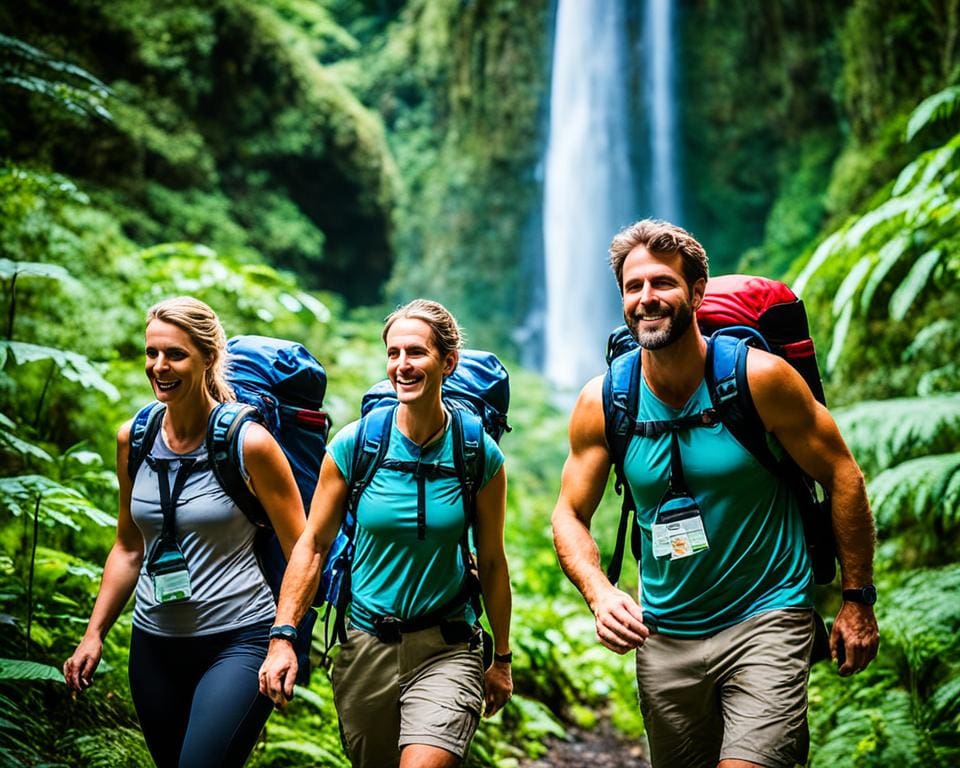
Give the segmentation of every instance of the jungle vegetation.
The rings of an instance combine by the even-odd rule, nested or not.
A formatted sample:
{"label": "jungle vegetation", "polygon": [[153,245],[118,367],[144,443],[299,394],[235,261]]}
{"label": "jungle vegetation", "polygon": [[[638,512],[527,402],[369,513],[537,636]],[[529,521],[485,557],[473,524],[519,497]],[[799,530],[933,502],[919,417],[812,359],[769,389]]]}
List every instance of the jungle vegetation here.
{"label": "jungle vegetation", "polygon": [[[331,381],[328,406],[337,427],[355,418],[361,393],[383,373],[379,323],[392,303],[423,293],[445,301],[465,323],[471,343],[520,359],[515,330],[527,313],[538,266],[523,256],[537,215],[553,9],[547,0],[212,0],[74,0],[57,4],[28,0],[0,10],[0,766],[139,766],[149,764],[125,681],[130,619],[126,613],[111,633],[95,686],[76,700],[68,696],[58,669],[84,630],[113,532],[116,486],[113,435],[150,394],[142,369],[143,310],[162,296],[193,293],[218,309],[229,333],[262,333],[301,340],[323,360]],[[805,298],[833,412],[865,473],[878,528],[877,577],[882,645],[877,662],[855,679],[840,680],[827,663],[815,666],[811,679],[811,766],[952,766],[960,763],[960,514],[960,156],[960,4],[955,0],[832,0],[827,3],[687,0],[680,2],[684,159],[698,176],[687,192],[692,228],[707,244],[716,272],[742,269],[785,277]],[[544,751],[543,738],[607,719],[629,740],[643,737],[629,659],[614,658],[594,641],[591,615],[557,568],[548,526],[566,446],[566,416],[538,374],[512,365],[511,432],[503,441],[510,468],[507,545],[515,591],[514,636],[516,696],[502,713],[482,725],[470,759],[473,766],[510,766]],[[284,714],[271,717],[251,765],[344,765],[327,678],[319,669]],[[597,515],[596,533],[605,554],[612,549],[618,502],[611,491]],[[839,605],[835,584],[817,595],[826,616]]]}

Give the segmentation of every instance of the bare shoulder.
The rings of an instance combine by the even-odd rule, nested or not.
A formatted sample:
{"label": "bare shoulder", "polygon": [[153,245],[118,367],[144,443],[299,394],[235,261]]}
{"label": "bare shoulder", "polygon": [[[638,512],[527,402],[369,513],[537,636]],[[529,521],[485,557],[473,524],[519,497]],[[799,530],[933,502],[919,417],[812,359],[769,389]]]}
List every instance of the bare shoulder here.
{"label": "bare shoulder", "polygon": [[271,433],[262,425],[252,421],[246,428],[243,437],[243,454],[245,460],[260,458],[270,455],[279,447]]}
{"label": "bare shoulder", "polygon": [[605,437],[603,403],[603,376],[598,376],[588,381],[582,389],[574,405],[569,424],[569,430],[571,446],[574,450],[595,445],[605,445]]}
{"label": "bare shoulder", "polygon": [[802,377],[785,359],[764,350],[750,348],[747,359],[747,378],[752,400],[767,430],[773,432],[785,426],[796,426],[808,423],[813,416],[817,405],[808,386]]}
{"label": "bare shoulder", "polygon": [[134,419],[130,419],[122,424],[118,430],[117,435],[117,441],[118,449],[128,450],[130,443],[130,436]]}

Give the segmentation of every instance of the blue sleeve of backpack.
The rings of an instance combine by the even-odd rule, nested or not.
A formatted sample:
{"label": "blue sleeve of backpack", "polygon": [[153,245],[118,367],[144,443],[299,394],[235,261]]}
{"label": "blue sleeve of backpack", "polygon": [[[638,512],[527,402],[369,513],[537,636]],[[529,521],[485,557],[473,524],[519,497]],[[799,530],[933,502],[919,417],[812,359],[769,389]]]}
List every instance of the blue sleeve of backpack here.
{"label": "blue sleeve of backpack", "polygon": [[354,421],[341,428],[327,446],[327,454],[332,458],[348,484],[352,481],[350,477],[357,430],[360,421]]}
{"label": "blue sleeve of backpack", "polygon": [[485,432],[483,433],[484,443],[484,453],[485,459],[484,476],[481,490],[493,478],[504,464],[504,456],[502,451],[499,446],[490,435]]}

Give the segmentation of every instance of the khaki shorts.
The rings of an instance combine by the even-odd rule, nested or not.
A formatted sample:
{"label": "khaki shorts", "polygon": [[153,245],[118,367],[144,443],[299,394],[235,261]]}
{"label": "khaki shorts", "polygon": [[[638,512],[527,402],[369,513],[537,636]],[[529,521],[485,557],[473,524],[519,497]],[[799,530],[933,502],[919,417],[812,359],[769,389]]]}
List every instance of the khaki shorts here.
{"label": "khaki shorts", "polygon": [[399,764],[401,750],[405,745],[418,744],[439,747],[464,758],[479,721],[483,702],[482,648],[471,649],[468,643],[446,643],[437,627],[403,635],[399,644],[386,644],[364,631],[351,629],[335,661],[332,677],[335,704],[338,712],[345,749],[354,766],[362,768],[391,768]]}
{"label": "khaki shorts", "polygon": [[772,768],[789,768],[806,763],[809,744],[807,721],[807,688],[814,623],[811,610],[778,610],[765,612],[707,638],[683,639],[653,633],[637,653],[637,674],[641,710],[651,749],[651,763],[656,767],[714,768],[721,759],[742,759]]}

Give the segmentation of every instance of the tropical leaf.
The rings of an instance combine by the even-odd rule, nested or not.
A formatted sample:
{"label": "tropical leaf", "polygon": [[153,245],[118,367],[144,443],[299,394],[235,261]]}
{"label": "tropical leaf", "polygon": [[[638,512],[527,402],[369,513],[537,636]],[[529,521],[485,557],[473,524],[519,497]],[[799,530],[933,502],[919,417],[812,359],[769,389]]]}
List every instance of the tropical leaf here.
{"label": "tropical leaf", "polygon": [[0,680],[24,680],[28,681],[45,680],[52,680],[65,683],[62,672],[55,667],[37,662],[18,659],[0,658]]}
{"label": "tropical leaf", "polygon": [[803,268],[791,287],[794,293],[798,296],[802,295],[810,279],[829,258],[834,253],[838,250],[842,242],[842,228],[833,233],[821,242]]}
{"label": "tropical leaf", "polygon": [[950,393],[927,397],[902,398],[874,401],[864,401],[848,407],[834,409],[833,414],[846,441],[866,474],[871,477],[883,470],[909,460],[933,454],[951,453],[960,443],[960,393]]}
{"label": "tropical leaf", "polygon": [[47,360],[52,361],[64,378],[76,383],[85,388],[93,388],[102,393],[112,401],[120,400],[120,392],[104,378],[97,366],[84,356],[74,352],[56,348],[16,341],[0,340],[0,370],[4,367],[8,358],[12,358],[17,365],[24,365],[35,362]]}
{"label": "tropical leaf", "polygon": [[50,478],[40,475],[23,475],[11,477],[0,478],[0,509],[6,509],[16,516],[32,515],[38,498],[41,500],[39,512],[39,521],[49,526],[58,524],[66,526],[74,530],[81,530],[76,518],[85,518],[102,527],[115,527],[116,518],[102,511],[77,490],[63,485]]}
{"label": "tropical leaf", "polygon": [[876,291],[910,246],[911,238],[905,235],[900,235],[884,245],[879,252],[876,265],[873,269],[865,285],[860,298],[860,312],[864,314],[868,313]]}
{"label": "tropical leaf", "polygon": [[899,285],[892,295],[889,304],[889,310],[890,318],[896,321],[903,320],[916,300],[924,290],[934,270],[939,263],[944,252],[939,247],[925,253],[914,263],[905,279]]}
{"label": "tropical leaf", "polygon": [[8,259],[0,259],[0,279],[9,279],[13,277],[41,277],[61,281],[67,281],[73,279],[69,272],[64,268],[58,265],[49,263],[13,261]]}
{"label": "tropical leaf", "polygon": [[10,419],[0,412],[0,450],[10,453],[14,453],[24,458],[29,457],[45,462],[51,462],[52,458],[48,453],[38,446],[20,438],[13,432],[18,426]]}
{"label": "tropical leaf", "polygon": [[874,259],[872,254],[863,257],[857,262],[847,275],[835,294],[832,310],[834,316],[839,315],[852,299],[860,287],[864,277],[871,269]]}
{"label": "tropical leaf", "polygon": [[960,86],[950,86],[924,99],[913,111],[908,119],[905,135],[906,141],[910,141],[924,128],[932,123],[949,117],[955,114],[960,104]]}
{"label": "tropical leaf", "polygon": [[960,527],[960,452],[912,459],[879,473],[868,485],[868,491],[879,528],[887,533],[912,529],[921,537],[932,537],[934,541],[923,540],[928,549],[936,549],[938,533],[952,533]]}
{"label": "tropical leaf", "polygon": [[851,324],[854,312],[854,303],[850,302],[845,305],[835,325],[830,348],[825,363],[825,371],[828,373],[834,370],[840,358]]}

